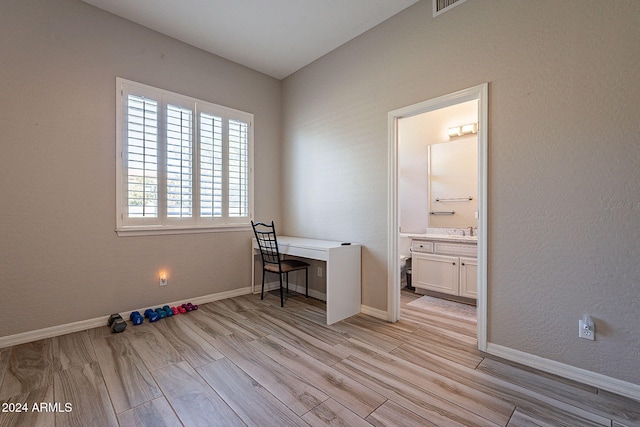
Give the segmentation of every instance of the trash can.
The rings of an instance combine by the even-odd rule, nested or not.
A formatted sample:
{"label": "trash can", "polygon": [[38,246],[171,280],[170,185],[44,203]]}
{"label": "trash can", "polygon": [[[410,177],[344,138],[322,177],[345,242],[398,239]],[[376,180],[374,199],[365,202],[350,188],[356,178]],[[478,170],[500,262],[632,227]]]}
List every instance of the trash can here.
{"label": "trash can", "polygon": [[406,275],[407,289],[411,290],[415,290],[415,288],[411,285],[412,273],[412,269],[407,269],[406,271]]}

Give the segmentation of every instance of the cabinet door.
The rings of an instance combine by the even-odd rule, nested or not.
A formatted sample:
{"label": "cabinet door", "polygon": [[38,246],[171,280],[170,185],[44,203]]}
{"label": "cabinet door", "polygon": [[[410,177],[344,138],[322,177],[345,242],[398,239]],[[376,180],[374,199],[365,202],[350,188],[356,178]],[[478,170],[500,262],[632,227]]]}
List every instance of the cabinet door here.
{"label": "cabinet door", "polygon": [[466,258],[460,257],[460,296],[477,299],[477,260],[474,258]]}
{"label": "cabinet door", "polygon": [[413,281],[413,286],[420,288],[449,294],[458,295],[459,257],[414,253],[412,261]]}

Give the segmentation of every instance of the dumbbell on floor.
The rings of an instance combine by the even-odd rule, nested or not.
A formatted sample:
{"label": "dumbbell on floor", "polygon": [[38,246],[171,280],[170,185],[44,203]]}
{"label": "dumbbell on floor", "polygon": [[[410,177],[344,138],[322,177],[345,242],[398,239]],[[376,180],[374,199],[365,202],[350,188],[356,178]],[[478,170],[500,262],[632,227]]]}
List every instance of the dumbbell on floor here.
{"label": "dumbbell on floor", "polygon": [[158,313],[153,310],[154,309],[148,308],[150,309],[145,310],[144,315],[148,318],[150,322],[154,322],[160,319]]}
{"label": "dumbbell on floor", "polygon": [[132,321],[133,325],[139,325],[143,323],[144,319],[144,317],[137,311],[133,311],[130,315],[130,320]]}
{"label": "dumbbell on floor", "polygon": [[123,332],[125,329],[127,325],[123,318],[122,318],[120,314],[111,314],[108,320],[108,326],[111,328],[112,332],[116,333]]}
{"label": "dumbbell on floor", "polygon": [[166,317],[170,317],[174,315],[174,313],[171,308],[167,305],[166,304],[163,308],[162,306],[163,311],[166,313]]}
{"label": "dumbbell on floor", "polygon": [[198,308],[198,306],[193,304],[189,302],[182,305],[182,308],[187,312],[188,312],[199,309]]}

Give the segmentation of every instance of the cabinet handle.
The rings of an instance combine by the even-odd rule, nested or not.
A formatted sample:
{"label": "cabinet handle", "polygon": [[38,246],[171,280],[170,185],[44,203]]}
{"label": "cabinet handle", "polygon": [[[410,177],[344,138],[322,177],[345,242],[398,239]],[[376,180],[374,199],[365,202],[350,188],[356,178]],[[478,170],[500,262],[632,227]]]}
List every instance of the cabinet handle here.
{"label": "cabinet handle", "polygon": [[461,265],[464,266],[465,265],[462,261]]}
{"label": "cabinet handle", "polygon": [[451,264],[456,265],[456,263],[454,262]]}

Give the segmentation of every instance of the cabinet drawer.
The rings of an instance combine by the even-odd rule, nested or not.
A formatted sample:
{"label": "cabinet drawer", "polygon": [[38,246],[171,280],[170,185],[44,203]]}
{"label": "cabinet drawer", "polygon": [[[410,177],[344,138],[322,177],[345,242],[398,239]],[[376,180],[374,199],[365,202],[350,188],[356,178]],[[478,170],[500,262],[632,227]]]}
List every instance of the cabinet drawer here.
{"label": "cabinet drawer", "polygon": [[434,246],[433,242],[422,241],[418,241],[414,240],[413,242],[412,240],[412,248],[411,248],[413,252],[426,253],[433,253],[433,246]]}
{"label": "cabinet drawer", "polygon": [[439,254],[455,255],[462,256],[473,257],[477,257],[477,246],[475,245],[461,244],[455,243],[435,242],[435,248],[434,253]]}

